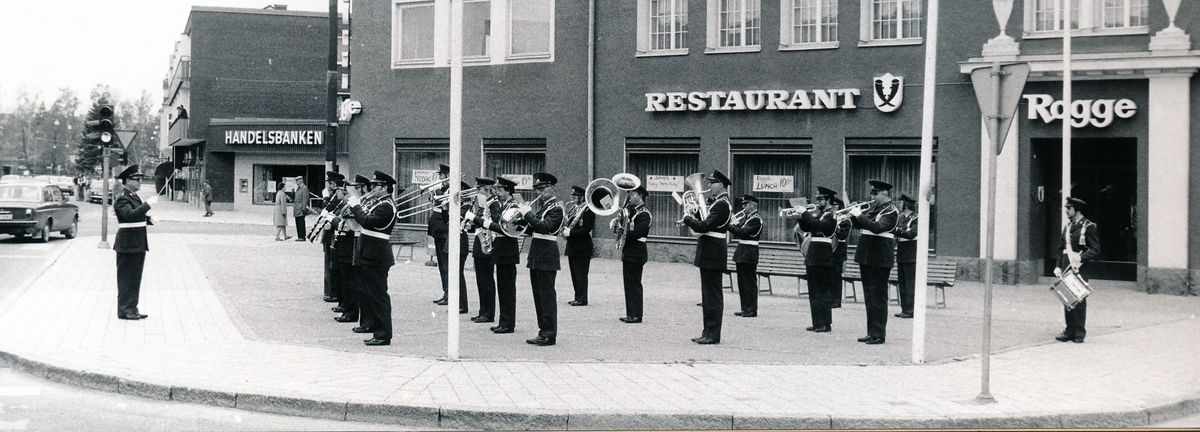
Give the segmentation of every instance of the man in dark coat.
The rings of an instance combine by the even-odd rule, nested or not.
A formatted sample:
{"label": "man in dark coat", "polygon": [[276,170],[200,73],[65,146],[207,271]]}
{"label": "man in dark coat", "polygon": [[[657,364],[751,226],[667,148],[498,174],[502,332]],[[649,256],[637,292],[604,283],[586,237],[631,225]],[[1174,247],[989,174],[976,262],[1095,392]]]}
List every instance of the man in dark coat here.
{"label": "man in dark coat", "polygon": [[914,309],[917,249],[918,214],[916,212],[916,200],[905,194],[900,194],[902,209],[898,217],[895,232],[897,243],[896,261],[897,265],[898,291],[901,313],[895,314],[894,317],[905,318],[912,318]]}
{"label": "man in dark coat", "polygon": [[[472,252],[477,289],[479,297],[479,314],[471,318],[472,322],[481,323],[490,323],[495,321],[496,298],[495,265],[490,249],[485,251],[484,239],[494,239],[494,234],[484,226],[477,225],[469,218],[464,218],[463,223],[468,226],[468,235],[472,238],[473,246]],[[495,180],[487,177],[476,177],[477,196],[476,203],[471,210],[472,214],[479,214],[483,220],[490,220],[495,218],[500,209],[500,203],[495,197],[494,192]]]}
{"label": "man in dark coat", "polygon": [[564,221],[564,210],[555,195],[554,187],[558,179],[550,173],[534,173],[534,188],[540,196],[531,205],[521,205],[520,209],[527,224],[531,239],[527,260],[534,302],[539,328],[538,336],[527,341],[527,343],[540,346],[556,345],[557,327],[556,276],[560,266],[560,257],[557,240]]}
{"label": "man in dark coat", "polygon": [[622,259],[623,282],[626,306],[626,316],[619,319],[623,322],[632,323],[641,323],[643,319],[643,289],[642,278],[644,265],[648,259],[646,240],[649,234],[653,219],[651,214],[645,205],[645,197],[649,194],[644,186],[639,186],[629,196],[628,204],[622,211],[622,217],[613,219],[614,224],[625,223],[624,242],[622,246]]}
{"label": "man in dark coat", "polygon": [[113,245],[116,256],[118,293],[117,298],[117,317],[124,320],[134,320],[144,319],[149,316],[140,313],[138,307],[141,283],[148,243],[147,238],[147,225],[152,225],[152,219],[146,214],[157,201],[157,196],[151,196],[145,203],[137,195],[143,176],[139,171],[139,167],[135,164],[122,171],[116,178],[121,181],[123,186],[114,201],[113,206],[118,224],[118,228]]}
{"label": "man in dark coat", "polygon": [[713,199],[707,209],[707,217],[701,221],[689,214],[684,216],[682,222],[695,232],[701,234],[697,242],[694,265],[700,269],[704,329],[701,336],[691,340],[699,344],[716,344],[720,343],[723,311],[722,276],[727,264],[726,239],[727,226],[731,215],[731,206],[728,199],[727,189],[731,182],[722,172],[714,170],[707,180],[710,188],[706,195]]}
{"label": "man in dark coat", "polygon": [[853,226],[859,229],[859,238],[854,259],[860,266],[867,316],[867,335],[857,340],[872,345],[885,343],[886,337],[887,309],[888,297],[888,279],[895,262],[894,249],[894,236],[892,232],[896,226],[898,212],[890,198],[891,185],[882,181],[870,180],[872,200],[870,208],[865,211],[858,207],[849,209]]}
{"label": "man in dark coat", "polygon": [[389,240],[396,221],[396,213],[392,195],[396,181],[390,176],[380,171],[375,171],[374,176],[369,182],[369,191],[367,197],[360,197],[356,194],[351,194],[347,199],[347,204],[356,222],[362,227],[354,259],[355,268],[359,273],[359,280],[362,294],[360,307],[369,310],[371,318],[376,321],[373,338],[363,341],[368,346],[390,345],[393,334],[391,304],[387,282],[388,274],[395,261]]}
{"label": "man in dark coat", "polygon": [[[1066,268],[1075,267],[1085,282],[1089,280],[1101,252],[1100,243],[1100,230],[1098,226],[1084,217],[1081,212],[1087,205],[1085,201],[1068,196],[1065,211],[1070,223],[1063,230],[1060,242],[1062,252],[1053,273],[1060,276]],[[1072,309],[1063,308],[1067,328],[1055,339],[1061,342],[1073,341],[1075,343],[1083,343],[1086,335],[1086,320],[1087,302],[1086,298]]]}
{"label": "man in dark coat", "polygon": [[838,292],[841,285],[840,276],[834,267],[839,265],[835,258],[836,244],[840,242],[836,238],[836,222],[832,208],[829,203],[835,192],[827,188],[819,187],[815,199],[815,206],[802,214],[798,222],[799,229],[811,234],[808,251],[805,255],[805,261],[809,292],[809,298],[812,326],[806,327],[806,331],[822,333],[831,331],[833,298]]}
{"label": "man in dark coat", "polygon": [[492,246],[492,253],[496,274],[496,289],[499,302],[500,315],[498,325],[490,328],[494,333],[503,334],[515,332],[516,276],[516,266],[519,262],[520,246],[518,242],[518,233],[505,231],[501,223],[501,217],[504,211],[517,208],[517,204],[513,202],[512,195],[515,190],[516,182],[502,177],[497,180],[496,190],[498,205],[495,211],[490,211],[492,219],[486,220],[481,216],[470,212],[466,215],[475,225],[492,231],[495,235]]}
{"label": "man in dark coat", "polygon": [[728,229],[739,242],[733,257],[737,274],[740,305],[741,309],[735,315],[745,317],[757,317],[757,310],[759,289],[757,282],[757,267],[759,259],[759,249],[758,244],[763,226],[762,219],[757,211],[758,199],[752,195],[745,195],[741,198],[743,209],[731,219]]}
{"label": "man in dark coat", "polygon": [[299,176],[295,178],[297,185],[293,202],[293,216],[295,220],[297,236],[295,241],[302,242],[306,240],[306,234],[305,219],[310,211],[309,189],[303,176]]}
{"label": "man in dark coat", "polygon": [[569,267],[574,291],[574,299],[568,303],[572,306],[586,306],[588,302],[588,279],[593,250],[592,234],[594,227],[596,214],[584,203],[584,189],[577,186],[572,186],[572,197],[574,204],[573,210],[568,213],[574,216],[564,222],[563,236],[567,239],[564,253],[568,258]]}

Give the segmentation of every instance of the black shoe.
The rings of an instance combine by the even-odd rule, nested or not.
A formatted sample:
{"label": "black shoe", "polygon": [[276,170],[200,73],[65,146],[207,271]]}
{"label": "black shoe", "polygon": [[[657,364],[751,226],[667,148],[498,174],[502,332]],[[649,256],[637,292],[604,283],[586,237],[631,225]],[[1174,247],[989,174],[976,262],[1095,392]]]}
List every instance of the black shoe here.
{"label": "black shoe", "polygon": [[476,316],[477,317],[472,317],[471,320],[472,321],[476,323],[490,323],[495,321],[494,318],[490,317]]}
{"label": "black shoe", "polygon": [[445,296],[442,297],[436,300],[433,300],[433,303],[443,305],[445,305],[447,301],[447,297]]}
{"label": "black shoe", "polygon": [[866,344],[871,345],[883,344],[885,342],[885,338],[881,337],[875,337],[865,341]]}
{"label": "black shoe", "polygon": [[1073,340],[1074,338],[1073,336],[1069,335],[1064,332],[1056,337],[1055,339],[1060,342],[1068,342]]}
{"label": "black shoe", "polygon": [[913,314],[909,313],[897,313],[899,314],[894,314],[895,317],[909,319],[913,318]]}
{"label": "black shoe", "polygon": [[875,339],[871,336],[864,336],[866,337],[862,337],[855,339],[859,342],[866,342],[872,339]]}
{"label": "black shoe", "polygon": [[136,314],[139,318],[140,319],[144,319],[148,318],[148,315],[144,314]]}
{"label": "black shoe", "polygon": [[497,326],[499,327],[493,329],[492,331],[497,334],[504,334],[513,333],[514,329],[510,327],[501,327]]}
{"label": "black shoe", "polygon": [[525,341],[529,344],[541,346],[548,346],[555,345],[556,342],[555,339],[547,338],[542,336],[538,336],[538,337]]}
{"label": "black shoe", "polygon": [[369,340],[364,341],[364,344],[368,346],[383,346],[390,345],[390,340],[384,339],[378,339],[374,338]]}
{"label": "black shoe", "polygon": [[568,304],[571,306],[585,306],[589,303],[586,302],[576,301],[570,301]]}
{"label": "black shoe", "polygon": [[830,332],[831,330],[831,326],[821,326],[813,329],[812,331],[817,333],[821,333]]}
{"label": "black shoe", "polygon": [[757,317],[757,313],[755,312],[744,312],[740,314],[740,316],[745,317]]}
{"label": "black shoe", "polygon": [[373,328],[363,327],[359,326],[361,327],[355,327],[351,330],[355,333],[372,333],[376,330]]}
{"label": "black shoe", "polygon": [[344,316],[339,316],[334,318],[335,321],[344,323],[351,322],[355,322],[359,321],[358,317],[353,317],[342,315]]}
{"label": "black shoe", "polygon": [[341,313],[346,311],[344,307],[340,306],[336,306],[338,307],[332,307],[331,310],[332,311],[336,313]]}
{"label": "black shoe", "polygon": [[337,297],[329,296],[325,296],[324,298],[323,296],[323,301],[328,302],[337,302],[341,300]]}
{"label": "black shoe", "polygon": [[1076,336],[1078,337],[1073,338],[1072,342],[1077,343],[1083,343],[1084,341],[1084,337],[1080,336]]}
{"label": "black shoe", "polygon": [[841,303],[837,303],[833,305],[832,304],[831,308],[841,308]]}
{"label": "black shoe", "polygon": [[466,314],[468,313],[468,309],[464,308],[463,309],[459,309],[459,313],[462,314]]}
{"label": "black shoe", "polygon": [[746,312],[740,311],[736,312],[734,312],[734,315],[739,316],[744,316],[742,315]]}
{"label": "black shoe", "polygon": [[696,303],[696,306],[703,306],[702,303]]}
{"label": "black shoe", "polygon": [[620,321],[627,323],[642,323],[642,318],[640,317],[623,317],[619,319],[622,320]]}
{"label": "black shoe", "polygon": [[119,315],[118,318],[124,320],[138,320],[142,319],[142,316],[138,314],[126,314],[122,315]]}
{"label": "black shoe", "polygon": [[693,340],[698,344],[704,345],[713,344],[719,344],[719,340],[714,339],[706,337],[703,337],[696,340]]}
{"label": "black shoe", "polygon": [[815,326],[810,326],[805,328],[806,331],[814,331],[819,327]]}
{"label": "black shoe", "polygon": [[444,299],[441,300],[434,303],[440,306],[443,306],[448,305],[448,300]]}

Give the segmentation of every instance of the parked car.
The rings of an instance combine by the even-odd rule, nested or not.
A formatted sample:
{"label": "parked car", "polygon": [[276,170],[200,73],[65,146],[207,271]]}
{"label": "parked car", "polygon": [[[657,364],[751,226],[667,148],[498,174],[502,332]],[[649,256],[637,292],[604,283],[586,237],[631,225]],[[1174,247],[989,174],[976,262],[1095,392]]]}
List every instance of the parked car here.
{"label": "parked car", "polygon": [[[89,203],[100,203],[103,196],[103,186],[98,179],[92,181],[87,199]],[[108,188],[109,192],[108,203],[113,203],[112,193],[120,186],[116,179],[110,179],[107,180],[109,184]]]}
{"label": "parked car", "polygon": [[16,174],[10,174],[6,175],[0,176],[0,184],[4,184],[8,183],[31,180],[31,178],[25,176],[21,176]]}
{"label": "parked car", "polygon": [[0,185],[0,233],[13,235],[19,238],[28,235],[35,235],[38,241],[48,242],[50,232],[60,232],[68,239],[75,238],[78,232],[78,207],[67,200],[58,186],[43,182],[23,181]]}

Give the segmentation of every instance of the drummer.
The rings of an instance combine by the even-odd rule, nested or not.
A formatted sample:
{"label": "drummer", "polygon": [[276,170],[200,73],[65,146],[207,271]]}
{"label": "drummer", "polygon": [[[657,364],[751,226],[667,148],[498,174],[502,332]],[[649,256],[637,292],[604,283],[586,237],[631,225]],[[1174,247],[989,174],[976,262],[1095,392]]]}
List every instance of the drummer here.
{"label": "drummer", "polygon": [[[1084,201],[1068,196],[1065,211],[1069,221],[1062,233],[1060,247],[1062,253],[1054,270],[1055,275],[1060,275],[1068,268],[1075,268],[1084,281],[1088,281],[1097,264],[1100,253],[1100,231],[1097,225],[1084,217],[1081,212],[1087,205]],[[1066,329],[1054,339],[1062,342],[1083,343],[1086,333],[1085,327],[1087,303],[1086,297],[1072,309],[1065,309]]]}

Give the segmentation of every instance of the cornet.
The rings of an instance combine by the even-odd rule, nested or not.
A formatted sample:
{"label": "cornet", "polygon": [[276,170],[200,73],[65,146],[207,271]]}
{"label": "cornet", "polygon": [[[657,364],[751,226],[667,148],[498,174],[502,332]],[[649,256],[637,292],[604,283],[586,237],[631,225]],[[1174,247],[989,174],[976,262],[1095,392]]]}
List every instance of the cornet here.
{"label": "cornet", "polygon": [[804,213],[813,211],[817,208],[816,204],[809,204],[804,207],[800,207],[782,208],[779,211],[779,217],[786,218],[798,218]]}
{"label": "cornet", "polygon": [[[685,178],[685,185],[689,188],[681,195],[677,192],[672,192],[672,196],[683,208],[683,215],[690,215],[699,220],[706,220],[708,213],[708,209],[704,194],[710,191],[703,188],[704,181],[708,174],[700,172],[689,175]],[[678,224],[682,223],[682,219],[675,222]]]}

